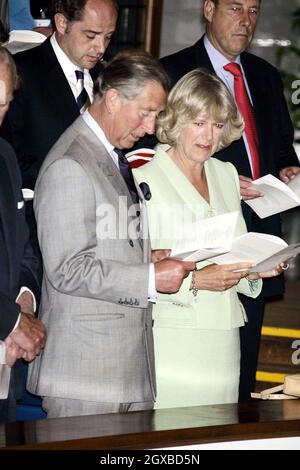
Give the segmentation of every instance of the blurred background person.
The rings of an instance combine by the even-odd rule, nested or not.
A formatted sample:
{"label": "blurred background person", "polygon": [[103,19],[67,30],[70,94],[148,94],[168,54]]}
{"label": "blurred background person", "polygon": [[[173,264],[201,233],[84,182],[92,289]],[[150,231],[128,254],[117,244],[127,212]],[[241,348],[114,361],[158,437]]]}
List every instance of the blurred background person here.
{"label": "blurred background person", "polygon": [[93,99],[93,81],[101,70],[100,61],[106,49],[115,30],[117,18],[117,3],[113,0],[67,0],[63,2],[54,0],[53,8],[55,29],[54,34],[39,46],[14,56],[21,78],[21,87],[17,92],[4,124],[2,135],[14,146],[20,166],[25,187],[33,189],[39,169],[48,151],[64,131],[79,115]]}
{"label": "blurred background person", "polygon": [[[67,127],[83,112],[93,99],[93,81],[98,75],[102,67],[100,61],[109,43],[116,26],[117,16],[117,3],[113,0],[68,0],[64,1],[54,0],[53,6],[54,12],[55,33],[39,46],[14,56],[21,79],[21,84],[4,122],[1,134],[5,139],[9,141],[15,150],[22,174],[23,187],[33,190],[35,185],[38,172],[47,153]],[[32,201],[27,201],[26,206],[27,220],[29,224],[32,241],[38,247],[35,221],[33,210]]]}
{"label": "blurred background person", "polygon": [[7,0],[8,4],[8,23],[10,31],[15,30],[32,30],[36,27],[34,19],[31,14],[30,5],[30,0]]}

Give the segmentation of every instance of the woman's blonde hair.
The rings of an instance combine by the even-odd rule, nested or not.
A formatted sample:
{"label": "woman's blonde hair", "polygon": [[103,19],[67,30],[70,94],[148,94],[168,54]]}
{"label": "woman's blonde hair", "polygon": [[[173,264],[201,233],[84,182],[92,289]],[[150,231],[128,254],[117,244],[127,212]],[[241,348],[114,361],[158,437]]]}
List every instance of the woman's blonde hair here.
{"label": "woman's blonde hair", "polygon": [[211,117],[218,122],[224,123],[224,131],[217,151],[228,146],[235,140],[237,140],[241,137],[244,127],[244,122],[227,88],[221,79],[203,69],[195,69],[182,77],[172,89],[169,95],[166,108],[158,117],[156,134],[159,141],[173,146],[177,144],[181,132],[184,127],[199,116],[203,114]]}

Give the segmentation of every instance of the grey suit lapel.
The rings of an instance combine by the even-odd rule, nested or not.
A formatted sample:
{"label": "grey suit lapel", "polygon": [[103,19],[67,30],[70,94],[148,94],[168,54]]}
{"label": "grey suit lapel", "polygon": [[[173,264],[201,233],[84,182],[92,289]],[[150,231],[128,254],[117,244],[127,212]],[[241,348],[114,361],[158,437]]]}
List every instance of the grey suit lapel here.
{"label": "grey suit lapel", "polygon": [[[107,176],[115,190],[121,195],[126,195],[128,200],[128,208],[130,205],[131,197],[126,184],[119,170],[113,161],[111,157],[104,146],[89,126],[85,122],[80,116],[74,123],[73,125],[75,128],[76,132],[84,137],[84,143],[87,148],[87,155],[91,154],[91,159],[95,161],[98,168],[100,168],[104,175]],[[89,142],[88,146],[86,142]]]}
{"label": "grey suit lapel", "polygon": [[[90,156],[90,162],[92,166],[95,162],[95,173],[99,168],[101,172],[111,182],[112,189],[115,193],[117,198],[121,196],[127,196],[127,212],[132,205],[132,200],[127,186],[119,170],[104,146],[93,131],[86,123],[82,117],[79,117],[73,124],[75,132],[83,137],[83,144],[86,148],[86,153],[82,160],[86,160]],[[148,244],[148,237],[145,239],[139,240],[142,248],[147,254],[149,249]],[[139,195],[142,201],[141,218],[143,217],[143,211],[145,208],[144,199],[141,189],[137,186]]]}

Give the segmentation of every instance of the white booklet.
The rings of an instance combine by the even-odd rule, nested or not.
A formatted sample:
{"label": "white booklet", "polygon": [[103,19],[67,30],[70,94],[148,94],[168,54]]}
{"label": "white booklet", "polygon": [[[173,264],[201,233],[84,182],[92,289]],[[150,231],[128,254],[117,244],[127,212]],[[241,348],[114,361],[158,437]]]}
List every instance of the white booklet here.
{"label": "white booklet", "polygon": [[13,54],[27,50],[37,46],[46,40],[46,36],[36,31],[28,30],[12,30],[9,35],[9,39],[7,43],[2,45],[7,49]]}
{"label": "white booklet", "polygon": [[255,262],[255,266],[252,267],[251,272],[260,272],[269,271],[275,268],[280,263],[286,261],[300,253],[300,243],[288,245],[285,241],[278,237],[272,235],[253,232],[249,232],[233,240],[231,251],[227,253],[210,259],[211,262],[218,264],[227,264],[245,261]]}
{"label": "white booklet", "polygon": [[254,188],[259,190],[264,193],[264,196],[245,201],[258,215],[262,219],[300,205],[300,172],[294,179],[287,184],[283,183],[282,181],[270,174],[253,181],[252,184]]}
{"label": "white booklet", "polygon": [[201,220],[198,221],[185,227],[185,231],[186,237],[178,238],[175,242],[171,252],[171,256],[187,261],[198,262],[219,254],[227,252],[230,250],[233,239],[238,216],[238,211],[229,213]]}

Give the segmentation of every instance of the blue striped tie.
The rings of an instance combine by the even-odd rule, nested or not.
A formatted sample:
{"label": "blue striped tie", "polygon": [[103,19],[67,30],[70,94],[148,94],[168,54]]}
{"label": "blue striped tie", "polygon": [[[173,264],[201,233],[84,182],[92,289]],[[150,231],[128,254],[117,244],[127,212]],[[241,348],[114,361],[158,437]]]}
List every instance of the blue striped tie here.
{"label": "blue striped tie", "polygon": [[80,112],[81,113],[83,113],[87,107],[90,103],[90,102],[87,91],[84,87],[84,73],[80,70],[75,70],[75,73],[78,85],[78,89],[80,89],[79,95],[78,95],[76,99]]}

